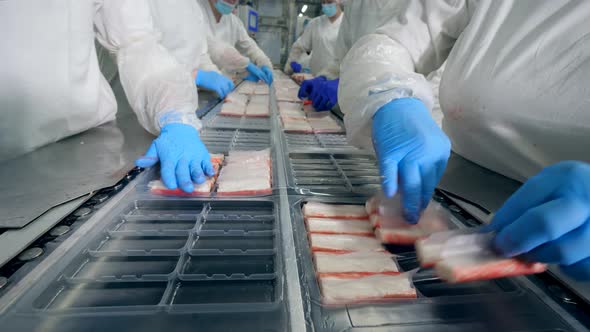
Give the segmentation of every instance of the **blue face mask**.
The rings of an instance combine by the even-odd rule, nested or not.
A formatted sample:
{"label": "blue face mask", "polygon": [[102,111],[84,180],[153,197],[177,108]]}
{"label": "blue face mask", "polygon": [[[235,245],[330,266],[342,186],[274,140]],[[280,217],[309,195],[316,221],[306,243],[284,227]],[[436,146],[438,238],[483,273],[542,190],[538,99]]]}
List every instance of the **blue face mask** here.
{"label": "blue face mask", "polygon": [[235,6],[236,5],[229,4],[222,0],[217,0],[217,2],[215,4],[215,8],[223,15],[227,15],[231,14]]}
{"label": "blue face mask", "polygon": [[332,4],[323,4],[322,6],[322,10],[325,15],[329,17],[332,17],[337,14],[337,5],[334,3],[330,3]]}

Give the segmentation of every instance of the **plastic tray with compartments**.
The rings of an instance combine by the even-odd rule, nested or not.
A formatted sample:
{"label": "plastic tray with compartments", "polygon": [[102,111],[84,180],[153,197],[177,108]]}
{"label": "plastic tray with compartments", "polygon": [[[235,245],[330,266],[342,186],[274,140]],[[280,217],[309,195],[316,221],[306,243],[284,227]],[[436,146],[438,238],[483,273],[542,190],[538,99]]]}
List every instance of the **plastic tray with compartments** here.
{"label": "plastic tray with compartments", "polygon": [[275,198],[240,200],[190,199],[140,199],[134,190],[117,207],[98,221],[94,227],[71,244],[71,248],[52,265],[44,266],[43,277],[26,290],[0,319],[7,331],[69,331],[92,330],[141,331],[181,330],[198,328],[209,331],[286,331],[288,320],[279,227],[279,208]]}
{"label": "plastic tray with compartments", "polygon": [[[364,204],[365,198],[298,197],[292,196],[290,200],[290,208],[300,271],[302,271],[301,282],[302,292],[305,296],[305,306],[311,326],[308,330],[317,331],[480,331],[574,331],[555,311],[540,299],[541,294],[533,290],[534,286],[523,277],[501,279],[460,284],[447,284],[438,279],[430,269],[419,270],[411,277],[418,294],[417,299],[402,299],[386,303],[380,302],[350,305],[328,306],[322,304],[320,290],[317,280],[302,211],[302,205],[309,200],[338,204]],[[419,267],[413,247],[386,246],[387,250],[397,255],[397,263],[403,271],[411,271]],[[452,222],[458,227],[464,227],[464,218],[452,216]],[[445,201],[442,206],[448,207]],[[437,200],[443,199],[437,195]]]}
{"label": "plastic tray with compartments", "polygon": [[285,155],[287,180],[289,188],[301,195],[331,195],[336,196],[359,195],[369,195],[379,190],[381,181],[376,160],[372,155],[352,152],[345,153],[341,152],[335,152],[303,153],[291,152]]}

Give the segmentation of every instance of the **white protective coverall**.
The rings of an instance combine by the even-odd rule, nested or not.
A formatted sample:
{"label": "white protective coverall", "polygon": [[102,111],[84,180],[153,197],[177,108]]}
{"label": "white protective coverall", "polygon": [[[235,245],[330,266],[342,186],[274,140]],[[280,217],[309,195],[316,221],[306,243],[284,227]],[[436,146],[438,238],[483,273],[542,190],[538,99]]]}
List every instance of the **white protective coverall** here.
{"label": "white protective coverall", "polygon": [[316,76],[325,76],[329,79],[337,79],[340,75],[340,65],[342,60],[357,40],[366,35],[374,32],[379,27],[389,22],[406,10],[410,2],[415,0],[343,0],[343,18],[338,33],[334,50],[334,56],[327,66],[322,69]]}
{"label": "white protective coverall", "polygon": [[218,23],[208,0],[195,0],[199,4],[208,27],[207,42],[211,59],[220,69],[226,73],[231,73],[240,71],[244,71],[247,65],[251,62],[260,67],[265,65],[272,69],[272,62],[248,34],[241,20],[235,14],[223,15]]}
{"label": "white protective coverall", "polygon": [[194,112],[198,104],[198,97],[189,71],[180,65],[159,42],[159,34],[154,28],[149,7],[144,0],[78,0],[74,1],[54,0],[0,0],[0,53],[2,57],[0,64],[0,106],[0,159],[7,159],[31,151],[44,145],[114,120],[117,106],[112,90],[100,71],[94,42],[95,32],[93,28],[100,31],[102,40],[110,51],[117,54],[117,62],[121,80],[129,101],[143,127],[156,135],[161,128],[160,117],[165,114],[167,120],[199,126],[199,122]]}
{"label": "white protective coverall", "polygon": [[149,0],[156,27],[162,34],[162,45],[168,49],[176,58],[180,63],[188,67],[192,71],[198,69],[214,71],[219,72],[219,70],[212,62],[208,53],[206,32],[208,28],[202,10],[195,0]]}
{"label": "white protective coverall", "polygon": [[325,69],[334,61],[335,55],[335,47],[339,29],[343,19],[344,14],[342,14],[333,22],[325,15],[317,17],[310,21],[303,33],[292,46],[290,54],[285,67],[285,73],[290,74],[294,73],[290,64],[293,60],[301,64],[304,55],[313,51],[310,60],[310,66],[311,72],[314,76]]}
{"label": "white protective coverall", "polygon": [[545,166],[567,159],[590,161],[590,100],[588,96],[588,79],[590,72],[590,2],[567,0],[524,0],[438,1],[411,1],[411,6],[404,16],[395,19],[371,34],[359,39],[342,62],[339,94],[350,141],[359,146],[371,147],[371,124],[374,113],[387,103],[397,98],[408,97],[420,98],[429,108],[433,103],[432,90],[423,75],[437,68],[447,59],[440,89],[441,106],[444,113],[443,127],[451,139],[454,151],[487,168],[518,180],[525,180]]}

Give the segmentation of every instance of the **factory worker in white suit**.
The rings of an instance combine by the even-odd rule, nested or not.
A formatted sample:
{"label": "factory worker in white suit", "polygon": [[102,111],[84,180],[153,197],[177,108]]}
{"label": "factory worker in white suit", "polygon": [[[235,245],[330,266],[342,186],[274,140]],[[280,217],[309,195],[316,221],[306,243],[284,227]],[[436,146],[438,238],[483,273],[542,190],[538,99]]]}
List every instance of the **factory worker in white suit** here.
{"label": "factory worker in white suit", "polygon": [[324,14],[311,20],[300,37],[296,41],[293,45],[284,70],[288,74],[292,74],[298,67],[300,72],[302,67],[303,56],[313,51],[310,60],[310,67],[312,75],[316,75],[332,63],[335,57],[335,47],[339,29],[343,19],[343,12],[340,4],[341,0],[322,0],[322,10]]}
{"label": "factory worker in white suit", "polygon": [[204,88],[215,92],[219,97],[223,98],[234,89],[233,83],[228,77],[224,76],[210,58],[207,45],[207,33],[208,26],[201,9],[195,0],[149,0],[156,27],[162,34],[162,43],[179,62],[189,68],[195,80],[195,84],[200,88]]}
{"label": "factory worker in white suit", "polygon": [[238,0],[196,0],[200,6],[205,18],[208,28],[208,40],[209,52],[214,63],[222,70],[228,72],[247,70],[249,74],[246,78],[247,80],[256,81],[262,80],[268,84],[272,84],[272,62],[248,34],[241,20],[235,15],[231,13],[236,7]]}
{"label": "factory worker in white suit", "polygon": [[[590,279],[590,167],[590,104],[588,78],[590,74],[590,3],[584,1],[550,0],[539,1],[527,0],[435,1],[412,1],[406,13],[357,41],[342,61],[339,92],[339,102],[344,113],[350,141],[365,148],[374,148],[379,161],[385,194],[389,196],[401,191],[406,218],[411,222],[417,221],[420,212],[427,204],[437,183],[445,169],[451,146],[455,152],[470,160],[494,171],[518,180],[528,180],[495,215],[491,228],[497,232],[495,244],[499,252],[507,256],[522,255],[529,260],[560,264],[565,273],[577,278]],[[432,90],[424,77],[447,60],[440,87],[444,134],[434,123],[428,112],[433,103]]]}
{"label": "factory worker in white suit", "polygon": [[100,72],[94,42],[96,32],[106,48],[115,53],[121,81],[129,101],[141,124],[148,131],[159,136],[141,164],[145,166],[161,161],[163,178],[170,189],[181,185],[184,190],[192,189],[192,182],[204,182],[204,174],[213,174],[207,150],[199,138],[200,123],[195,114],[198,98],[190,71],[180,64],[160,43],[160,33],[155,29],[149,5],[145,0],[86,0],[74,1],[54,0],[0,1],[0,26],[1,36],[0,91],[0,159],[7,159],[29,152],[42,146],[100,125],[115,119],[116,103],[112,90]]}

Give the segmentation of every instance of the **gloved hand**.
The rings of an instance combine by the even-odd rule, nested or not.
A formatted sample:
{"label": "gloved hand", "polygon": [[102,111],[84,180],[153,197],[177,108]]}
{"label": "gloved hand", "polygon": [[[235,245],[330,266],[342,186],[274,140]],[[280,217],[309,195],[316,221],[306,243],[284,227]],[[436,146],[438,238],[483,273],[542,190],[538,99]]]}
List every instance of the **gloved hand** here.
{"label": "gloved hand", "polygon": [[252,63],[249,63],[246,69],[249,73],[249,75],[244,79],[250,81],[257,82],[260,80],[262,80],[266,82],[266,75],[262,70]]}
{"label": "gloved hand", "polygon": [[196,75],[195,83],[198,87],[202,87],[214,91],[218,94],[220,98],[225,98],[225,96],[235,88],[233,82],[225,76],[213,71],[205,71],[199,70]]}
{"label": "gloved hand", "polygon": [[566,161],[545,168],[537,175],[531,178],[517,191],[506,202],[496,214],[491,224],[487,228],[497,232],[495,239],[495,247],[499,253],[509,257],[520,255],[530,261],[559,264],[563,272],[576,279],[590,280],[590,164],[576,161]]}
{"label": "gloved hand", "polygon": [[200,139],[198,131],[193,127],[189,125],[177,123],[172,123],[164,126],[161,130],[160,136],[154,140],[145,155],[136,160],[136,165],[145,168],[154,166],[159,160],[161,165],[161,177],[163,182],[168,188],[173,190],[179,187],[184,191],[188,193],[193,192],[194,188],[193,182],[199,184],[205,181],[205,176],[213,176],[215,172],[210,160],[210,156],[205,146]]}
{"label": "gloved hand", "polygon": [[373,117],[372,130],[373,143],[379,163],[384,194],[388,197],[393,197],[398,190],[398,182],[402,193],[404,217],[409,223],[416,223],[419,219],[421,211],[427,207],[434,190],[444,171],[451,151],[451,142],[433,120],[428,109],[418,98],[404,98],[394,100],[380,108]]}
{"label": "gloved hand", "polygon": [[337,95],[339,82],[339,78],[335,80],[328,80],[321,83],[318,88],[313,90],[310,97],[312,101],[314,108],[318,111],[325,111],[330,110],[337,104],[338,100]]}
{"label": "gloved hand", "polygon": [[311,96],[311,95],[315,90],[319,88],[319,86],[322,82],[326,81],[326,77],[322,76],[320,76],[313,79],[303,81],[300,87],[298,94],[298,98],[301,99],[305,99]]}
{"label": "gloved hand", "polygon": [[297,62],[294,61],[290,63],[290,65],[294,73],[300,73],[302,69],[302,65]]}
{"label": "gloved hand", "polygon": [[262,66],[261,68],[262,70],[265,75],[265,82],[269,85],[271,85],[273,81],[273,74],[272,69],[267,66]]}

